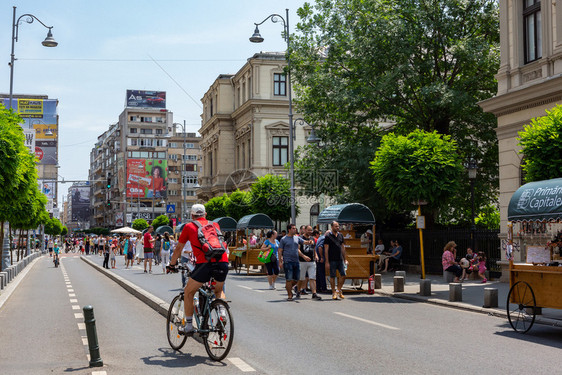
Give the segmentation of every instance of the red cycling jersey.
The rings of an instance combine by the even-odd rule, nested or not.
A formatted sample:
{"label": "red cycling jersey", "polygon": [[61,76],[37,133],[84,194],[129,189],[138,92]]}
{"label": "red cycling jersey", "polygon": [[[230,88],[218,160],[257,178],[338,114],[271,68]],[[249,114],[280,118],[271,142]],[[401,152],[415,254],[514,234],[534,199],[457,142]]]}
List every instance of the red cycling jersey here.
{"label": "red cycling jersey", "polygon": [[[193,223],[189,223],[184,226],[178,242],[182,244],[186,244],[188,240],[191,244],[196,261],[196,263],[208,263],[203,252],[201,249],[202,246],[199,240],[198,235],[198,230],[197,226]],[[228,262],[228,253],[225,252],[219,260],[215,259],[211,259],[211,262]],[[199,218],[195,220],[198,220],[203,226],[209,223],[205,218]],[[220,230],[218,223],[213,223],[213,224],[217,230]]]}

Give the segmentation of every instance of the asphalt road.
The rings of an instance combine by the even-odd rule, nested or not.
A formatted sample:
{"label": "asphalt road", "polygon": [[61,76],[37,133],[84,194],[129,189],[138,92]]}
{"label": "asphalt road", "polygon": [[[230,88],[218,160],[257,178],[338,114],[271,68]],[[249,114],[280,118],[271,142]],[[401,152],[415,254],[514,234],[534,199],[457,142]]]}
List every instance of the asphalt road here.
{"label": "asphalt road", "polygon": [[[190,339],[180,353],[170,350],[166,339],[164,318],[149,308],[105,276],[78,258],[65,258],[62,262],[78,301],[71,304],[62,269],[53,269],[48,257],[39,261],[0,311],[0,373],[12,374],[91,373],[97,369],[87,369],[86,351],[72,306],[91,304],[95,310],[101,354],[107,374],[173,374],[181,372],[239,374],[244,370],[267,374],[431,374],[472,373],[485,374],[558,373],[562,343],[562,329],[537,325],[526,335],[515,334],[504,319],[470,312],[374,295],[349,295],[342,301],[323,300],[314,302],[309,295],[296,302],[288,302],[280,281],[276,291],[267,290],[266,277],[229,274],[227,289],[235,324],[234,344],[228,360],[218,364],[209,360],[202,345]],[[179,289],[180,275],[163,275],[160,267],[154,267],[154,274],[144,274],[140,266],[124,271],[122,259],[118,259],[118,269],[111,270],[166,301],[170,301]],[[102,257],[90,256],[93,261],[101,266]]]}

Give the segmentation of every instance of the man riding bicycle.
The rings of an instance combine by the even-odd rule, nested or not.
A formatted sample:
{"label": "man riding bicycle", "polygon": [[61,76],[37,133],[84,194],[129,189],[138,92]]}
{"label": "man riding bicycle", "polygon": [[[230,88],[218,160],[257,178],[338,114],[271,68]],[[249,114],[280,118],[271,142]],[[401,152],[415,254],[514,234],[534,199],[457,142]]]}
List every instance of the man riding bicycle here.
{"label": "man riding bicycle", "polygon": [[[198,226],[193,222],[185,224],[170,261],[170,268],[175,267],[184,247],[187,242],[191,243],[196,263],[195,269],[192,271],[191,276],[188,280],[184,290],[184,307],[186,319],[185,325],[179,328],[180,332],[184,334],[193,334],[194,330],[192,322],[194,310],[193,299],[195,294],[204,283],[208,282],[212,278],[216,281],[215,290],[215,295],[221,299],[225,298],[223,287],[228,271],[228,252],[223,253],[219,259],[213,259],[207,260],[198,236]],[[197,221],[203,226],[208,224],[205,208],[202,204],[194,204],[191,209],[191,216],[193,221]],[[217,223],[212,223],[217,230],[221,229]]]}

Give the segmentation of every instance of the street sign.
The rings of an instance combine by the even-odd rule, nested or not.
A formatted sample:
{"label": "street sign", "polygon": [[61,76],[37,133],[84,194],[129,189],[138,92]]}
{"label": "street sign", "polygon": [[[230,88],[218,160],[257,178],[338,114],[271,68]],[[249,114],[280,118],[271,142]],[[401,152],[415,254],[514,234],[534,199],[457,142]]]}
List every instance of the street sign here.
{"label": "street sign", "polygon": [[425,229],[425,216],[417,216],[416,219],[417,229]]}
{"label": "street sign", "polygon": [[166,212],[169,213],[175,213],[175,204],[168,204],[167,207]]}

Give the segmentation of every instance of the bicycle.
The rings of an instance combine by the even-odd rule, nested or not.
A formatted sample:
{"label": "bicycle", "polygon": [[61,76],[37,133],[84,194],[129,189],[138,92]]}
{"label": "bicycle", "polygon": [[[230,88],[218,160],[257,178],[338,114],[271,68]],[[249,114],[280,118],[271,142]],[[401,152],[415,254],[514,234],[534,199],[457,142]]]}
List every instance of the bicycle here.
{"label": "bicycle", "polygon": [[[234,327],[233,320],[228,303],[222,299],[216,298],[213,288],[213,279],[207,283],[203,284],[196,293],[194,299],[194,334],[198,334],[201,338],[203,342],[207,353],[212,360],[217,361],[222,361],[228,354],[232,346],[234,331]],[[188,336],[180,333],[178,329],[180,325],[185,325],[184,296],[184,291],[181,291],[172,301],[168,310],[167,316],[166,327],[168,342],[173,349],[179,351],[184,345]],[[170,266],[170,272],[176,272],[180,270],[186,271],[188,276],[192,274],[187,266],[179,265],[172,269]]]}

